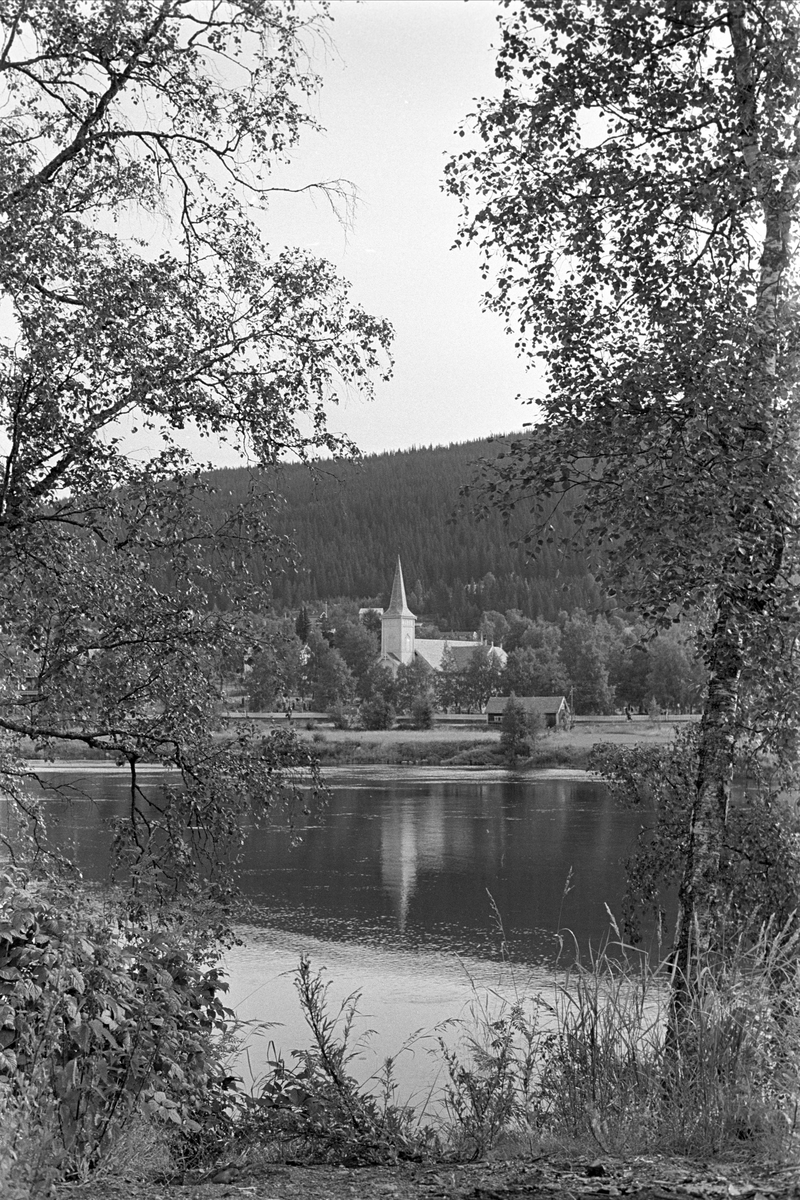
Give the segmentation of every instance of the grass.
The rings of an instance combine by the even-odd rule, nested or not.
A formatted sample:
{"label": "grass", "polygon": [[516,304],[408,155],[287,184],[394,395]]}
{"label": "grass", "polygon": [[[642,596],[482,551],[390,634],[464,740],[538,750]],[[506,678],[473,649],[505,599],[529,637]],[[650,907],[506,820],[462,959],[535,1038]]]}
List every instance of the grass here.
{"label": "grass", "polygon": [[[486,759],[491,757],[497,739],[440,737],[428,738],[406,732],[400,737],[357,735],[343,739],[330,737],[323,742],[314,740],[313,748],[323,765],[341,764],[366,765],[389,764],[433,765],[461,765],[453,760],[471,761],[473,757],[480,760],[475,765],[487,765]],[[490,765],[501,765],[495,761]]]}
{"label": "grass", "polygon": [[349,1041],[358,997],[351,997],[337,1014],[327,1012],[325,988],[303,963],[297,985],[315,1046],[291,1068],[277,1058],[256,1093],[260,1124],[249,1136],[327,1161],[390,1162],[417,1155],[453,1162],[516,1154],[585,1155],[625,1159],[656,1154],[705,1161],[715,1157],[776,1164],[797,1160],[800,1081],[800,989],[797,935],[768,925],[751,938],[731,937],[725,959],[709,957],[697,967],[689,1006],[670,1039],[670,966],[624,945],[615,926],[606,947],[586,963],[577,962],[556,971],[551,984],[535,993],[475,991],[469,1017],[448,1024],[460,1032],[457,1040],[441,1035],[432,1052],[444,1070],[445,1085],[417,1111],[397,1105],[390,1058],[381,1079],[359,1084],[348,1071],[354,1053]]}
{"label": "grass", "polygon": [[[385,731],[339,730],[301,730],[301,735],[309,741],[323,765],[398,765],[467,766],[503,768],[506,764],[499,752],[500,728],[479,730],[442,725],[431,730],[415,731],[400,729]],[[613,717],[580,718],[570,730],[544,733],[537,738],[531,758],[516,763],[516,769],[522,771],[557,769],[589,770],[589,753],[598,742],[607,742],[613,745],[666,744],[674,737],[674,722],[667,720],[656,722],[641,717],[630,721]],[[679,718],[682,725],[694,718]]]}
{"label": "grass", "polygon": [[[460,728],[445,724],[423,731],[400,729],[381,731],[322,729],[305,730],[299,715],[294,727],[296,732],[309,743],[324,765],[432,765],[503,767],[506,763],[498,756],[499,728]],[[674,738],[674,720],[653,721],[637,717],[631,722],[615,717],[578,718],[571,730],[546,733],[538,738],[531,759],[517,762],[516,770],[588,769],[590,751],[599,741],[617,745],[666,744]],[[22,741],[22,756],[31,761],[65,762],[90,761],[115,763],[114,756],[79,745],[59,745],[55,760],[51,749],[43,750],[30,741]],[[677,718],[682,725],[695,718]]]}
{"label": "grass", "polygon": [[[686,1012],[670,1041],[670,967],[624,945],[615,926],[606,948],[584,964],[576,962],[556,972],[550,986],[532,994],[475,993],[470,1017],[456,1022],[461,1035],[456,1045],[441,1039],[435,1052],[446,1076],[434,1110],[398,1104],[391,1058],[374,1079],[358,1083],[350,1068],[359,1048],[351,1042],[358,995],[331,1013],[323,979],[303,960],[297,975],[298,998],[312,1035],[312,1049],[296,1054],[292,1065],[273,1052],[266,1074],[235,1103],[226,1122],[226,1159],[248,1163],[286,1161],[356,1165],[397,1163],[404,1160],[460,1161],[519,1155],[602,1155],[621,1160],[644,1155],[779,1164],[797,1161],[800,1078],[800,984],[798,934],[769,925],[750,937],[730,937],[724,959],[709,957],[696,968]],[[14,1200],[28,1200],[58,1178],[58,1164],[48,1157],[48,1111],[47,1096],[15,1095],[7,1088],[0,1092],[0,1192]],[[149,1142],[158,1150],[161,1175],[172,1133],[140,1116],[135,1138],[126,1122],[99,1165],[100,1174],[152,1175],[158,1160],[142,1158],[141,1147]]]}
{"label": "grass", "polygon": [[800,993],[797,935],[768,925],[753,938],[735,937],[724,960],[710,958],[697,966],[687,1009],[677,1027],[670,1020],[670,967],[624,945],[614,928],[614,940],[585,966],[577,963],[557,975],[551,992],[509,1000],[498,997],[477,1002],[461,1048],[448,1059],[450,1136],[460,1154],[484,1155],[502,1138],[541,1149],[602,1154],[620,1158],[657,1153],[701,1159],[725,1155],[761,1161],[796,1161],[798,1153],[798,1098],[800,1094]]}
{"label": "grass", "polygon": [[[315,731],[311,736],[312,747],[323,765],[374,765],[383,764],[504,768],[507,764],[499,748],[499,736],[495,733],[477,737],[473,734],[454,738],[451,731],[435,731],[436,737],[421,733],[411,734],[401,730],[378,734],[349,732],[346,738],[337,733]],[[543,738],[537,744],[531,757],[516,763],[517,770],[538,770],[560,768],[588,770],[589,750],[560,742],[557,735],[552,738]]]}

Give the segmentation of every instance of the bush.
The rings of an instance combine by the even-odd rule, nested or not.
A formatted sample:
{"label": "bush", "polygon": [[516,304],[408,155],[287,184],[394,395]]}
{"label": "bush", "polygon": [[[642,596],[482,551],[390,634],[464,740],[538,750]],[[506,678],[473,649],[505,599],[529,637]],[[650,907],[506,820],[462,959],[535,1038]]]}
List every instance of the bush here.
{"label": "bush", "polygon": [[295,981],[301,1007],[312,1036],[312,1049],[292,1052],[297,1065],[289,1066],[276,1054],[269,1064],[269,1069],[249,1107],[248,1137],[296,1145],[307,1160],[341,1163],[353,1166],[419,1159],[436,1145],[432,1133],[416,1126],[414,1109],[394,1103],[396,1088],[392,1072],[392,1060],[388,1060],[379,1078],[379,1095],[373,1095],[350,1075],[349,1065],[358,1054],[358,1046],[351,1047],[351,1033],[359,998],[356,993],[344,1001],[337,1015],[331,1017],[327,1002],[328,985],[317,972],[313,974],[309,960],[303,957]]}
{"label": "bush", "polygon": [[[623,906],[626,934],[633,942],[639,940],[641,920],[650,911],[656,923],[660,921],[682,879],[697,771],[699,727],[693,726],[679,734],[671,745],[622,747],[599,743],[590,751],[590,768],[604,778],[614,798],[630,807],[646,809],[648,816],[625,863],[627,883]],[[757,773],[749,779],[745,796],[733,796],[725,829],[725,854],[724,893],[717,909],[729,928],[776,919],[781,924],[795,918],[800,911],[800,816],[793,802],[787,801],[788,789],[782,779],[761,779]]]}
{"label": "bush", "polygon": [[136,1110],[191,1139],[224,1111],[231,1079],[221,1066],[218,1035],[227,1030],[230,1014],[219,998],[227,986],[204,952],[193,953],[185,928],[154,928],[90,911],[85,896],[78,902],[34,888],[7,874],[0,876],[0,1089],[19,1106],[33,1103],[51,1144],[51,1167],[60,1174],[79,1178],[96,1167],[104,1150]]}
{"label": "bush", "polygon": [[519,757],[529,757],[531,752],[531,732],[528,714],[520,701],[512,693],[507,702],[502,715],[501,725],[500,748],[507,761],[513,765]]}
{"label": "bush", "polygon": [[360,705],[360,719],[363,726],[366,730],[390,730],[394,725],[396,716],[394,707],[382,695],[376,695]]}
{"label": "bush", "polygon": [[411,708],[412,728],[419,730],[433,729],[435,723],[434,716],[434,707],[430,694],[425,693],[416,696],[412,703]]}
{"label": "bush", "polygon": [[354,710],[341,704],[332,707],[329,711],[329,716],[335,729],[348,730],[354,727]]}

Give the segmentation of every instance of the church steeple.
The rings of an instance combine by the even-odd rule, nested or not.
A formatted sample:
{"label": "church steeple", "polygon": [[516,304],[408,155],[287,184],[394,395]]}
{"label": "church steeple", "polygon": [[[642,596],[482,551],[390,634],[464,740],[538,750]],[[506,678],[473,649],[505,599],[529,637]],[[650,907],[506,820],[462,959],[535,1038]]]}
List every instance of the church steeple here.
{"label": "church steeple", "polygon": [[390,603],[382,615],[381,642],[381,659],[391,666],[393,671],[401,664],[408,665],[414,660],[415,646],[415,627],[416,617],[408,608],[400,558],[398,554]]}
{"label": "church steeple", "polygon": [[398,555],[393,583],[392,592],[389,606],[383,616],[396,616],[409,617],[413,616],[408,607],[407,602],[400,556]]}

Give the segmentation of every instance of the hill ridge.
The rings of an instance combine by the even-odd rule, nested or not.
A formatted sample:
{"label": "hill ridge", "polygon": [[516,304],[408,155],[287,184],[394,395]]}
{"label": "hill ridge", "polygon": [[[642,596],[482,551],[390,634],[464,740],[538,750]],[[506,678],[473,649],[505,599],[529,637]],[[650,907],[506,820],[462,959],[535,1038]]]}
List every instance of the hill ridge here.
{"label": "hill ridge", "polygon": [[[340,598],[387,604],[397,553],[401,556],[412,611],[450,628],[476,628],[483,610],[520,609],[524,615],[554,620],[559,611],[600,606],[602,597],[582,558],[565,559],[553,546],[546,546],[534,561],[525,546],[517,543],[527,530],[523,515],[514,518],[507,529],[498,513],[478,522],[458,508],[460,489],[473,478],[477,461],[499,451],[506,437],[369,454],[354,460],[322,460],[310,468],[303,464],[285,464],[264,474],[280,501],[269,521],[277,534],[292,537],[298,552],[298,568],[270,576],[264,563],[263,582],[270,585],[274,605],[291,609],[304,602]],[[234,496],[243,495],[253,472],[246,468],[221,468],[210,475],[211,482]],[[556,533],[568,529],[568,515],[558,516]]]}

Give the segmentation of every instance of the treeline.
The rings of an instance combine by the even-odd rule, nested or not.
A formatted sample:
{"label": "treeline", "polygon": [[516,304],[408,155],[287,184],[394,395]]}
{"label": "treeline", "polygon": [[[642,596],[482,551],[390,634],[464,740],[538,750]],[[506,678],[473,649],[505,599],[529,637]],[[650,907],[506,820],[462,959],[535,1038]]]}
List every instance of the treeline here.
{"label": "treeline", "polygon": [[[332,606],[321,620],[313,620],[304,606],[295,619],[266,619],[256,650],[246,663],[238,664],[252,710],[274,710],[298,699],[316,711],[346,711],[369,726],[382,727],[395,711],[420,715],[436,710],[481,711],[493,695],[566,695],[578,715],[611,713],[629,707],[637,711],[690,711],[701,703],[706,677],[695,653],[693,627],[684,624],[650,637],[646,628],[613,615],[592,617],[580,608],[553,621],[529,618],[517,610],[485,612],[479,624],[485,643],[478,644],[468,668],[461,670],[446,652],[442,672],[434,673],[420,660],[400,669],[396,678],[377,663],[380,644],[380,621],[370,612],[360,620],[355,604]],[[491,642],[508,653],[504,668],[490,650]]]}
{"label": "treeline", "polygon": [[[345,597],[382,606],[387,602],[397,555],[401,554],[410,607],[419,616],[443,629],[476,629],[483,611],[517,609],[527,617],[555,620],[561,611],[602,609],[604,600],[582,556],[564,554],[558,544],[570,529],[567,510],[554,517],[551,543],[543,545],[534,560],[522,539],[530,528],[522,514],[507,527],[496,512],[479,521],[459,509],[459,490],[473,478],[477,459],[498,454],[498,446],[484,440],[448,446],[378,454],[356,462],[319,463],[313,471],[301,464],[283,466],[265,480],[278,499],[267,519],[277,536],[292,540],[297,551],[294,566],[258,559],[251,568],[256,581],[271,598],[272,607],[295,610],[303,603]],[[209,480],[225,499],[244,502],[254,481],[246,468],[213,471]]]}

